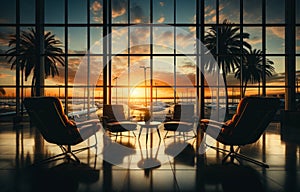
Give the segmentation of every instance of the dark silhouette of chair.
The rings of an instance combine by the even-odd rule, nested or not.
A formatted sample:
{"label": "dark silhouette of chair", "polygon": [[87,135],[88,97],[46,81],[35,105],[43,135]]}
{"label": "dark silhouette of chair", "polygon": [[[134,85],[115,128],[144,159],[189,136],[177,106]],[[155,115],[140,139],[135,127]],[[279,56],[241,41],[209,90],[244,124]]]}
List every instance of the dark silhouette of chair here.
{"label": "dark silhouette of chair", "polygon": [[[264,132],[269,124],[273,119],[278,108],[279,108],[280,102],[278,98],[256,97],[244,97],[239,103],[237,109],[236,114],[233,115],[232,119],[225,122],[220,122],[212,120],[204,119],[200,120],[200,126],[203,131],[214,138],[219,142],[225,145],[229,145],[231,150],[227,150],[211,146],[206,143],[206,145],[219,151],[227,152],[227,155],[223,158],[222,163],[225,163],[230,156],[232,163],[235,159],[240,162],[240,159],[245,160],[258,165],[265,167],[269,167],[266,163],[260,162],[239,153],[240,146],[242,146],[256,142],[261,136]],[[233,146],[237,146],[236,150]]]}
{"label": "dark silhouette of chair", "polygon": [[185,139],[185,133],[192,131],[194,131],[193,132],[195,136],[194,127],[195,120],[194,111],[194,105],[192,104],[175,104],[174,109],[173,117],[166,119],[164,123],[163,122],[164,128],[164,129],[166,132],[164,138],[167,138],[167,135],[169,131],[170,131],[174,132],[174,136],[175,136],[175,132],[178,132],[180,136],[181,132]]}
{"label": "dark silhouette of chair", "polygon": [[54,166],[36,169],[36,171],[32,171],[30,181],[32,181],[31,185],[32,185],[31,191],[41,191],[45,192],[62,191],[80,191],[80,185],[84,184],[86,185],[90,185],[99,181],[100,170],[95,168],[94,166],[90,166],[89,164],[73,162],[64,162]]}
{"label": "dark silhouette of chair", "polygon": [[109,104],[105,104],[103,107],[103,116],[101,117],[103,128],[111,133],[115,133],[117,139],[118,133],[127,132],[129,133],[129,137],[130,135],[130,131],[132,132],[135,137],[135,133],[133,131],[137,129],[137,124],[134,122],[130,121],[130,120],[125,118],[124,108],[123,105],[119,105],[117,104],[113,105]]}
{"label": "dark silhouette of chair", "polygon": [[[48,158],[41,162],[46,162],[54,160],[60,157],[67,157],[70,159],[72,156],[77,162],[81,162],[80,161],[75,154],[84,150],[92,147],[96,147],[97,141],[96,133],[100,128],[99,124],[99,120],[89,120],[82,122],[75,122],[69,119],[65,113],[61,102],[58,98],[54,97],[33,97],[24,99],[24,104],[29,115],[31,123],[39,130],[45,140],[50,143],[56,144],[60,147],[63,152],[62,153]],[[96,144],[86,147],[74,150],[71,150],[71,147],[80,143],[92,136],[96,136],[95,137]]]}
{"label": "dark silhouette of chair", "polygon": [[193,167],[195,164],[195,152],[194,148],[192,144],[187,142],[180,142],[176,141],[166,146],[165,150],[165,154],[172,156],[174,159],[173,163],[175,164],[173,166],[175,167],[176,164],[179,164]]}

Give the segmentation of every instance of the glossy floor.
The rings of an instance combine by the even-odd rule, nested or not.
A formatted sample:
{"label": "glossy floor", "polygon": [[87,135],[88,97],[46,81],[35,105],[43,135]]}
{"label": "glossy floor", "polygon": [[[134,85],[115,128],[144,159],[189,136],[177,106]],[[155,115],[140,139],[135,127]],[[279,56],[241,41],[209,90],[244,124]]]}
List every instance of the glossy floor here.
{"label": "glossy floor", "polygon": [[[300,148],[296,141],[290,142],[282,140],[279,123],[271,123],[267,131],[258,142],[241,148],[241,152],[258,160],[267,162],[271,168],[263,168],[253,164],[245,162],[241,165],[228,164],[222,165],[221,160],[225,155],[209,148],[205,153],[200,152],[197,147],[200,142],[199,138],[187,138],[194,135],[190,133],[184,142],[182,136],[178,137],[171,137],[160,140],[154,128],[150,134],[149,139],[146,143],[146,134],[143,130],[141,138],[125,135],[117,137],[113,136],[109,137],[100,130],[97,134],[97,147],[77,154],[81,162],[80,164],[65,159],[50,162],[42,165],[32,164],[46,158],[60,153],[60,148],[43,140],[41,136],[34,127],[30,127],[28,122],[24,122],[18,125],[8,122],[0,122],[0,183],[1,191],[291,191],[300,191]],[[74,149],[94,144],[96,141],[92,136],[89,140],[74,147]],[[166,134],[160,125],[159,129],[162,137]],[[212,140],[213,144],[223,148],[223,146]],[[139,129],[134,133],[138,135]]]}

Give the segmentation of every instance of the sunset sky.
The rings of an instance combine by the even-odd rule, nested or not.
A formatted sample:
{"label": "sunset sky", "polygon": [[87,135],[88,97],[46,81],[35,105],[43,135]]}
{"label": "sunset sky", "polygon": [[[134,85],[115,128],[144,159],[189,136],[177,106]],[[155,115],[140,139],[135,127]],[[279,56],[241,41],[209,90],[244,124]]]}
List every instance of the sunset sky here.
{"label": "sunset sky", "polygon": [[[195,54],[196,27],[188,25],[196,24],[196,3],[192,0],[176,0],[176,9],[173,0],[153,0],[153,23],[166,25],[162,27],[153,27],[153,54],[173,54],[175,49],[177,53]],[[95,54],[102,54],[102,25],[96,26],[103,22],[103,1],[90,0],[90,14],[87,13],[87,2],[82,0],[73,0],[69,2],[68,14],[68,22],[75,25],[68,27],[68,49],[69,75],[69,85],[86,83],[86,54],[88,50],[88,28],[84,25],[90,18],[90,23],[95,25],[90,28],[90,53]],[[151,22],[150,13],[150,1],[130,0],[130,12],[126,0],[113,0],[112,5],[112,24],[128,24],[128,14],[130,13],[130,22],[137,25],[130,27],[129,32],[127,27],[113,26],[111,35],[112,43],[112,53],[116,55],[122,53],[142,54],[150,53],[151,32],[150,27],[138,25]],[[285,53],[285,44],[284,40],[285,32],[284,27],[277,24],[284,24],[285,20],[284,11],[284,0],[267,0],[266,23],[270,25],[266,29],[266,53],[276,55],[266,57],[274,62],[275,72],[272,78],[268,78],[268,85],[284,85],[284,56],[279,55]],[[254,49],[262,49],[262,27],[259,26],[262,22],[261,0],[245,0],[243,14],[245,24],[256,24],[257,26],[244,26],[244,32],[249,33],[250,37],[247,41]],[[66,45],[64,28],[61,24],[65,22],[64,0],[45,0],[45,31],[50,31],[61,41],[63,50]],[[153,56],[153,78],[159,86],[174,85],[174,56]],[[176,59],[177,85],[188,85],[185,81],[189,80],[188,84],[195,85],[195,58],[191,56],[178,56]],[[112,61],[112,78],[118,78],[111,84],[121,86],[128,86],[128,56],[113,56]],[[150,56],[130,56],[130,85],[139,85],[144,83],[144,70],[139,66],[150,66]],[[233,23],[239,24],[240,7],[239,0],[220,0],[219,12],[220,24],[226,19]],[[34,15],[35,9],[34,4],[35,0],[21,0],[21,24],[27,24],[20,30],[27,30],[35,21]],[[15,85],[15,70],[10,70],[10,65],[4,57],[0,55],[0,86]],[[0,6],[0,24],[15,24],[15,1],[10,1]],[[103,65],[101,56],[90,56],[91,68],[91,82],[102,83],[102,76],[101,71]],[[9,49],[8,44],[9,36],[15,33],[15,27],[1,25],[0,30],[0,53],[2,54]],[[205,24],[216,24],[216,0],[205,0]],[[53,78],[49,78],[45,81],[45,85],[64,85],[64,68],[58,65],[60,76]],[[297,53],[300,54],[300,27],[297,27],[297,40],[296,45]],[[236,79],[228,75],[228,85],[239,85]],[[174,34],[174,28],[170,24],[176,22],[187,26],[177,27]],[[296,71],[300,71],[300,57],[297,57]],[[297,12],[297,22],[300,23],[300,14]],[[25,84],[31,85],[31,76]],[[148,69],[146,76],[151,77]],[[174,18],[174,8],[177,10]],[[59,89],[55,88],[56,95]],[[276,23],[275,27],[271,25]],[[128,46],[128,37],[130,42]],[[176,38],[176,44],[173,43]]]}

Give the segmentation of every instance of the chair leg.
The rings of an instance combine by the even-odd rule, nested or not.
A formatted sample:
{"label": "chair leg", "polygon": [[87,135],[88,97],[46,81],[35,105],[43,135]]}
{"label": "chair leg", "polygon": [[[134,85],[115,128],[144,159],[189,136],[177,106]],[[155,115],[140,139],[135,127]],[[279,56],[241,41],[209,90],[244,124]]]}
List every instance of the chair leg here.
{"label": "chair leg", "polygon": [[238,153],[234,155],[236,156],[236,157],[241,159],[252,163],[262,167],[269,168],[269,165],[263,162],[255,160],[251,158],[246,156],[239,153]]}
{"label": "chair leg", "polygon": [[[65,147],[62,145],[57,145],[61,148],[62,152],[62,153],[50,157],[42,160],[36,163],[32,164],[32,166],[46,164],[44,163],[49,163],[53,161],[62,160],[60,159],[70,158],[69,154],[70,155],[71,155],[77,163],[80,163],[80,161],[76,155],[74,154],[76,154],[83,151],[91,148],[94,147],[96,148],[96,150],[95,154],[97,155],[97,146],[98,142],[96,134],[94,134],[95,140],[95,144],[90,146],[74,150],[72,150],[70,145],[69,145],[66,147]],[[62,158],[59,158],[60,157]]]}
{"label": "chair leg", "polygon": [[168,131],[167,131],[164,137],[164,139],[167,138]]}
{"label": "chair leg", "polygon": [[71,154],[76,161],[76,162],[80,163],[80,161],[76,155],[75,155],[71,149],[71,145],[68,145],[67,148],[67,154]]}
{"label": "chair leg", "polygon": [[222,160],[223,165],[229,157],[232,157],[231,161],[232,163],[234,159],[238,161],[241,165],[242,162],[239,160],[241,159],[257,165],[265,168],[269,168],[269,165],[263,162],[255,160],[251,158],[246,156],[239,153],[238,152],[240,148],[240,145],[235,151],[233,147],[234,146],[230,146],[230,150],[223,149],[206,144],[206,146],[207,146],[216,150],[219,151],[227,153],[226,155]]}
{"label": "chair leg", "polygon": [[136,135],[132,130],[132,132],[134,136],[135,138],[136,136]]}

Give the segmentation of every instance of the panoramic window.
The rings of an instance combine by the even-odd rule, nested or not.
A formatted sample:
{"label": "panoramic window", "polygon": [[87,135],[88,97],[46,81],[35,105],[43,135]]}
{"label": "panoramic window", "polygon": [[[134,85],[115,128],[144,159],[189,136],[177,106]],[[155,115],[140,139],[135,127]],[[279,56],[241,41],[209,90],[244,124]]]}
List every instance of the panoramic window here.
{"label": "panoramic window", "polygon": [[[51,35],[58,43],[51,45],[57,48],[57,52],[48,51],[47,55],[53,61],[43,85],[46,95],[53,95],[62,98],[82,99],[91,96],[101,104],[107,98],[107,102],[140,105],[154,105],[160,102],[169,103],[179,102],[196,104],[202,99],[209,105],[218,91],[212,89],[209,84],[209,76],[217,70],[226,87],[226,92],[222,93],[222,97],[227,97],[229,103],[236,104],[243,95],[284,95],[285,59],[285,35],[285,1],[279,0],[236,0],[232,1],[224,0],[187,1],[183,0],[150,0],[146,1],[132,0],[67,0],[44,0],[44,18],[42,32]],[[0,31],[1,38],[0,45],[0,57],[1,79],[0,86],[6,90],[6,95],[15,96],[15,85],[20,85],[22,90],[20,98],[27,97],[32,94],[31,87],[35,80],[33,70],[25,74],[21,68],[18,74],[14,62],[18,54],[12,50],[18,41],[8,44],[14,38],[22,38],[22,34],[29,34],[39,30],[35,17],[35,0],[22,1],[18,0],[11,0],[1,6]],[[296,45],[297,63],[296,68],[299,72],[299,54],[300,38],[299,13],[296,12]],[[209,50],[211,55],[215,62],[209,61],[200,52],[203,46]],[[204,90],[204,98],[197,98],[199,90]],[[202,80],[200,68],[206,77]],[[69,110],[73,109],[69,104],[65,103]],[[226,105],[226,99],[220,103]],[[300,6],[296,0],[296,8]],[[15,9],[18,4],[20,9]]]}

